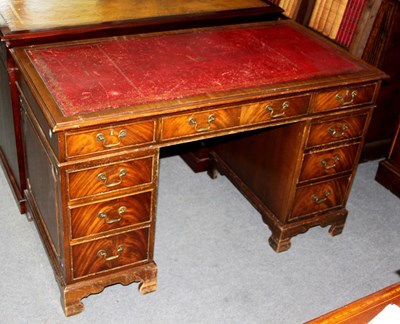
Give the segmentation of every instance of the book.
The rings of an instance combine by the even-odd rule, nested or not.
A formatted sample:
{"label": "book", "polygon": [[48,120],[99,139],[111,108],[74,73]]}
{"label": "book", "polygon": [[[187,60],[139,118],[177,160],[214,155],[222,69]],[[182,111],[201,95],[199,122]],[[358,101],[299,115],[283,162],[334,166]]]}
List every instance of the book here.
{"label": "book", "polygon": [[314,7],[310,21],[309,26],[310,27],[315,30],[318,30],[318,26],[322,15],[323,9],[325,5],[326,0],[317,0],[314,6]]}
{"label": "book", "polygon": [[340,26],[343,19],[346,7],[348,3],[348,0],[336,0],[337,4],[336,14],[333,20],[331,29],[329,33],[328,37],[334,40],[335,40]]}
{"label": "book", "polygon": [[335,40],[343,46],[348,47],[351,45],[351,40],[352,40],[357,27],[358,22],[360,18],[365,4],[365,0],[349,0],[348,4],[344,13],[343,19],[338,31],[337,35]]}

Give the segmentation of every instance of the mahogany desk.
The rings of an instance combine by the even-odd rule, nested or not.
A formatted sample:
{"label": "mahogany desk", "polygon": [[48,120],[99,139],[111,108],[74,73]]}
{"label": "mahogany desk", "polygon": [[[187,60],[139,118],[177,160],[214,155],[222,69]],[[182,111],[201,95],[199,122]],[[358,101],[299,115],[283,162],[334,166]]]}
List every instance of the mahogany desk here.
{"label": "mahogany desk", "polygon": [[219,138],[213,154],[214,166],[224,172],[259,210],[272,232],[269,243],[278,252],[290,247],[290,238],[314,226],[329,226],[332,236],[342,232],[347,214],[346,204],[375,100],[384,74],[375,68],[351,57],[344,51],[297,24],[287,21],[272,22],[165,32],[15,48],[11,52],[18,66],[17,81],[23,122],[27,185],[25,193],[28,212],[34,219],[52,263],[61,292],[62,303],[67,316],[83,311],[82,298],[115,283],[141,282],[140,291],[146,293],[156,290],[156,265],[153,258],[160,148],[210,138]]}
{"label": "mahogany desk", "polygon": [[7,49],[17,46],[118,35],[156,31],[233,23],[277,19],[283,9],[265,0],[208,0],[204,1],[186,0],[156,0],[150,1],[128,0],[99,1],[91,0],[76,0],[72,1],[56,0],[0,0],[0,33],[1,37],[0,52],[0,160],[19,206],[21,213],[25,211],[23,192],[26,188],[24,156],[23,155],[18,95],[15,85],[15,65]]}

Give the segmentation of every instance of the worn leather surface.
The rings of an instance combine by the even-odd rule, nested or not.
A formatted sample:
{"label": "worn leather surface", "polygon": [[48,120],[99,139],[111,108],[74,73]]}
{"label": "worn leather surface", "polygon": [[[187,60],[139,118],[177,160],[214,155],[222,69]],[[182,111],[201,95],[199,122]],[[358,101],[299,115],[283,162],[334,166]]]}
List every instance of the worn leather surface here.
{"label": "worn leather surface", "polygon": [[74,43],[67,45],[49,45],[45,47],[29,48],[26,51],[66,117],[68,116],[107,109],[186,97],[196,95],[274,84],[288,81],[309,79],[359,71],[363,69],[361,65],[349,60],[318,39],[313,38],[307,33],[293,25],[277,24],[265,24],[227,28],[180,32],[174,34],[135,36],[105,39],[88,43]]}

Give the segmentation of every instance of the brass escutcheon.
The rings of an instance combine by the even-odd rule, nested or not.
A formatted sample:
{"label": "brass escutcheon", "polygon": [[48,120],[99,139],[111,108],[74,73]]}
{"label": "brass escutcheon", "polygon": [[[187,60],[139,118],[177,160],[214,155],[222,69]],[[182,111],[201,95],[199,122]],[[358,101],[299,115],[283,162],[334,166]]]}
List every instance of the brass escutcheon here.
{"label": "brass escutcheon", "polygon": [[272,105],[267,105],[265,108],[265,110],[269,113],[272,118],[275,118],[280,117],[285,115],[287,107],[288,109],[290,105],[289,101],[284,101],[286,102],[283,102],[282,106],[279,112],[275,112],[275,110]]}
{"label": "brass escutcheon", "polygon": [[199,128],[198,129],[198,124],[196,118],[193,117],[189,118],[188,122],[190,126],[191,125],[194,126],[195,131],[198,132],[202,132],[210,130],[212,121],[215,121],[216,117],[214,114],[210,114],[208,117],[207,123],[208,123],[207,127]]}
{"label": "brass escutcheon", "polygon": [[118,210],[118,213],[119,217],[114,219],[108,219],[108,217],[107,212],[100,211],[98,214],[98,218],[103,219],[106,224],[111,224],[119,222],[122,220],[122,215],[126,212],[127,208],[125,206],[121,206]]}
{"label": "brass escutcheon", "polygon": [[107,257],[107,252],[104,250],[99,250],[97,254],[98,256],[103,258],[106,261],[112,261],[117,259],[121,256],[121,252],[124,250],[124,246],[123,245],[119,245],[117,249],[117,254],[112,256]]}
{"label": "brass escutcheon", "polygon": [[121,184],[123,180],[123,177],[127,174],[127,170],[125,169],[120,169],[118,176],[119,176],[119,181],[117,181],[113,183],[108,183],[109,180],[106,174],[104,173],[99,173],[97,177],[99,181],[103,182],[104,185],[108,188],[116,186]]}
{"label": "brass escutcheon", "polygon": [[349,127],[350,126],[346,123],[344,123],[341,128],[329,127],[328,129],[328,133],[330,133],[332,137],[337,138],[343,137],[348,129]]}
{"label": "brass escutcheon", "polygon": [[[336,167],[336,162],[340,161],[340,156],[336,154],[333,158],[327,158],[320,161],[320,162],[326,171],[327,170],[332,169]],[[331,162],[332,160],[332,164],[328,164],[330,160]]]}
{"label": "brass escutcheon", "polygon": [[[127,136],[128,132],[127,130],[120,130],[117,136],[118,142],[114,143],[106,144],[107,140],[106,136],[102,133],[98,133],[96,136],[96,140],[102,143],[103,147],[107,148],[111,148],[117,146],[119,146],[121,143],[121,139]],[[111,137],[115,137],[114,130],[112,129],[111,128],[109,136]]]}
{"label": "brass escutcheon", "polygon": [[324,197],[323,198],[319,198],[316,194],[313,194],[311,197],[314,202],[318,205],[319,205],[328,200],[328,196],[329,197],[331,193],[329,191],[325,191],[324,193]]}
{"label": "brass escutcheon", "polygon": [[354,101],[358,94],[357,90],[353,90],[350,94],[350,90],[346,90],[345,94],[344,95],[340,92],[337,93],[335,99],[336,97],[336,100],[340,101],[342,105],[349,105],[354,103]]}

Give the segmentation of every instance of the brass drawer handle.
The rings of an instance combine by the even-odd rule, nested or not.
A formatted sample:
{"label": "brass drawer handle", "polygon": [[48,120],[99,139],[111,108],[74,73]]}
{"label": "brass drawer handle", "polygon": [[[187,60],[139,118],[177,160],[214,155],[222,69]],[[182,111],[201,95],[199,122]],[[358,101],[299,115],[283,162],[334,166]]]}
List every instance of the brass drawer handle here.
{"label": "brass drawer handle", "polygon": [[114,219],[108,219],[108,217],[107,212],[100,211],[98,215],[98,218],[103,219],[106,224],[111,224],[119,222],[122,220],[122,215],[126,212],[127,208],[124,206],[122,206],[118,209],[118,213],[119,217]]}
{"label": "brass drawer handle", "polygon": [[313,194],[311,197],[314,202],[318,205],[319,205],[326,201],[330,195],[331,193],[329,191],[325,191],[324,196],[323,198],[319,198],[317,195]]}
{"label": "brass drawer handle", "polygon": [[[102,143],[103,147],[107,148],[111,148],[117,146],[121,144],[121,139],[127,136],[128,132],[127,130],[120,130],[117,136],[118,142],[109,144],[105,143],[107,142],[107,140],[106,136],[102,133],[98,133],[96,136],[96,140]],[[111,129],[110,132],[109,136],[116,136],[113,129]]]}
{"label": "brass drawer handle", "polygon": [[354,101],[358,94],[357,90],[353,90],[350,94],[350,90],[346,90],[345,94],[343,96],[341,92],[339,92],[337,93],[335,99],[336,97],[336,100],[340,101],[342,105],[349,105],[354,103]]}
{"label": "brass drawer handle", "polygon": [[[336,154],[333,158],[329,159],[329,158],[324,159],[320,161],[320,162],[326,171],[327,170],[332,169],[336,167],[336,162],[340,161],[340,156]],[[332,164],[329,164],[330,159],[333,162]]]}
{"label": "brass drawer handle", "polygon": [[195,126],[194,127],[195,131],[198,132],[202,132],[210,130],[212,121],[215,121],[216,117],[214,114],[210,114],[208,117],[207,123],[208,123],[207,127],[199,128],[198,129],[198,124],[196,120],[196,118],[192,117],[188,120],[189,125]]}
{"label": "brass drawer handle", "polygon": [[119,185],[123,182],[123,177],[127,174],[127,170],[125,169],[120,169],[119,174],[119,181],[114,182],[112,183],[108,183],[109,180],[106,174],[104,173],[99,173],[97,177],[99,181],[103,182],[104,185],[109,188],[112,187]]}
{"label": "brass drawer handle", "polygon": [[289,101],[285,101],[284,103],[283,101],[282,107],[280,111],[281,112],[275,112],[275,109],[271,106],[273,105],[267,105],[265,109],[270,115],[273,119],[274,118],[280,117],[285,115],[287,107],[288,109],[290,104]]}
{"label": "brass drawer handle", "polygon": [[119,245],[117,249],[117,254],[112,256],[107,257],[107,252],[104,250],[99,250],[98,253],[97,253],[99,257],[101,257],[106,261],[112,261],[117,259],[121,256],[121,252],[124,250],[124,246],[123,245]]}
{"label": "brass drawer handle", "polygon": [[341,128],[338,129],[334,127],[330,127],[328,128],[328,132],[330,133],[332,137],[337,138],[343,137],[348,129],[349,127],[350,126],[346,123],[344,123]]}

